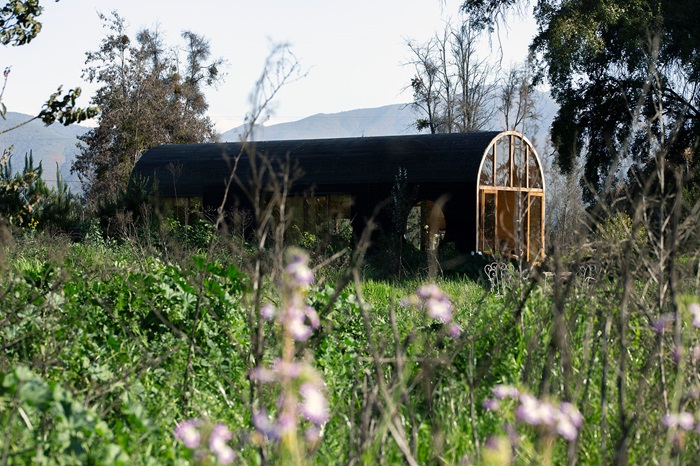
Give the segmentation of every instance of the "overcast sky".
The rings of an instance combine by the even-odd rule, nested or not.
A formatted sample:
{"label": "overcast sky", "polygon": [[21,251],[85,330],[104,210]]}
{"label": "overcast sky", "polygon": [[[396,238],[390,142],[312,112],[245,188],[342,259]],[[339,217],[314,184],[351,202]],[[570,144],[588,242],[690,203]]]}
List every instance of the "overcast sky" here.
{"label": "overcast sky", "polygon": [[[217,88],[207,91],[209,114],[221,132],[240,124],[249,109],[249,95],[273,44],[287,43],[307,73],[306,77],[285,87],[277,98],[272,123],[293,121],[319,113],[331,113],[411,101],[411,91],[405,89],[413,73],[412,68],[404,65],[411,57],[406,46],[406,40],[426,41],[448,21],[458,19],[460,0],[188,0],[62,0],[58,2],[44,0],[43,30],[31,44],[20,47],[3,47],[0,56],[0,67],[13,66],[3,99],[9,111],[36,114],[47,97],[62,83],[65,89],[80,86],[83,90],[82,105],[86,105],[95,88],[81,80],[86,51],[97,49],[106,32],[97,16],[98,11],[105,13],[115,10],[128,20],[132,37],[140,29],[157,27],[165,34],[168,45],[181,44],[179,35],[185,28],[210,39],[213,54],[226,60],[226,81]],[[510,31],[501,34],[504,64],[524,60],[530,39],[535,31],[533,21],[514,19]],[[481,55],[497,56],[485,39]]]}

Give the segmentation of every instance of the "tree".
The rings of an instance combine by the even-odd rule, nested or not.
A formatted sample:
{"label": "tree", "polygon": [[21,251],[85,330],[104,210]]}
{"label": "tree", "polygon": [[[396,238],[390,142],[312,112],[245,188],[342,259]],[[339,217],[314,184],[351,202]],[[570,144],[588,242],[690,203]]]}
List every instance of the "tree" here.
{"label": "tree", "polygon": [[421,44],[410,41],[406,42],[414,57],[409,64],[413,65],[416,73],[411,82],[414,98],[413,106],[424,115],[416,121],[416,126],[419,131],[427,129],[432,133],[444,133],[478,131],[486,127],[494,115],[493,101],[497,87],[494,68],[478,58],[475,49],[479,32],[466,22],[456,27],[448,23],[441,35],[437,34],[425,43]]}
{"label": "tree", "polygon": [[[540,30],[531,44],[531,50],[539,60],[537,80],[547,79],[560,109],[552,124],[552,139],[557,151],[558,165],[568,172],[575,166],[574,159],[585,152],[584,174],[593,191],[588,193],[589,200],[617,175],[616,164],[621,157],[633,160],[646,174],[658,168],[675,171],[698,182],[697,156],[700,145],[700,50],[700,25],[696,20],[700,11],[700,3],[694,0],[538,0],[534,5],[534,13]],[[466,0],[462,8],[479,27],[493,30],[511,8],[523,6],[526,2],[519,0]]]}
{"label": "tree", "polygon": [[527,133],[526,129],[532,128],[528,124],[533,125],[542,118],[537,109],[537,104],[535,95],[530,80],[529,72],[530,68],[529,62],[522,65],[514,66],[507,70],[502,81],[498,95],[498,110],[503,118],[504,128],[511,130],[517,130],[525,134]]}
{"label": "tree", "polygon": [[134,41],[128,36],[126,20],[114,12],[109,16],[100,14],[101,19],[110,32],[103,40],[98,50],[87,53],[85,80],[102,84],[91,101],[102,109],[99,125],[80,137],[80,153],[72,165],[72,172],[79,175],[90,207],[96,208],[98,201],[115,201],[118,193],[125,187],[132,168],[139,156],[149,148],[162,143],[196,143],[215,139],[216,135],[212,121],[206,115],[208,105],[203,94],[203,88],[217,83],[221,78],[220,69],[223,60],[217,59],[207,63],[211,54],[208,40],[188,30],[181,34],[185,42],[183,60],[178,50],[166,46],[159,30],[145,30],[138,32]]}

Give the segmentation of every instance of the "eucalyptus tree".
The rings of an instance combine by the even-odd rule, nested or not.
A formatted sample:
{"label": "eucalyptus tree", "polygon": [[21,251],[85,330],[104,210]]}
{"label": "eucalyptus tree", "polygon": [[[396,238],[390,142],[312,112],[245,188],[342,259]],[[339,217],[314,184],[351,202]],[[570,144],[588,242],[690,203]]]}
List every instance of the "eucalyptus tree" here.
{"label": "eucalyptus tree", "polygon": [[206,114],[208,107],[203,91],[205,87],[217,84],[222,78],[220,70],[224,61],[212,58],[209,42],[203,37],[190,31],[183,31],[184,46],[180,49],[171,47],[165,43],[162,33],[157,29],[139,31],[133,40],[128,34],[126,20],[115,12],[108,16],[100,13],[101,19],[109,31],[97,50],[88,52],[84,77],[87,81],[101,85],[90,101],[101,109],[98,125],[80,137],[80,153],[73,163],[72,172],[78,174],[90,206],[95,207],[98,201],[113,201],[126,184],[133,166],[140,155],[149,148],[162,143],[193,143],[216,140],[216,134],[213,123]]}

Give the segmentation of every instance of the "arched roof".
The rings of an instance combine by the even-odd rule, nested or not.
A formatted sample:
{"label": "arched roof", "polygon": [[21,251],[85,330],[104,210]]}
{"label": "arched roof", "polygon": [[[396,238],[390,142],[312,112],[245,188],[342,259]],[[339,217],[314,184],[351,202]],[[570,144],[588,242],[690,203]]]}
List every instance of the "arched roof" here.
{"label": "arched roof", "polygon": [[244,181],[250,176],[249,153],[263,154],[276,165],[289,159],[300,168],[303,174],[295,183],[296,188],[382,183],[393,183],[400,167],[406,171],[406,183],[477,183],[483,156],[490,145],[502,132],[487,132],[459,133],[432,135],[417,135],[255,142],[244,145],[240,143],[216,143],[181,145],[162,145],[148,150],[136,163],[133,173],[152,180],[155,176],[161,196],[202,196],[207,189],[220,189],[230,173],[231,162],[237,155],[243,154],[237,166],[237,176]]}

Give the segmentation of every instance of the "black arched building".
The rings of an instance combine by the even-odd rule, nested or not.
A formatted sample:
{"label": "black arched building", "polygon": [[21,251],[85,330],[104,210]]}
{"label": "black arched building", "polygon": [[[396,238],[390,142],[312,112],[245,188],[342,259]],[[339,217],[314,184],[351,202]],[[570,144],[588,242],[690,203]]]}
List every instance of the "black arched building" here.
{"label": "black arched building", "polygon": [[[292,186],[291,195],[307,201],[295,204],[303,210],[313,198],[315,217],[309,221],[316,223],[319,209],[328,215],[350,217],[354,230],[359,231],[381,202],[391,207],[392,189],[399,179],[415,202],[446,200],[443,205],[445,241],[453,241],[460,250],[491,254],[497,252],[520,256],[532,261],[542,257],[544,249],[545,186],[541,163],[531,143],[518,131],[398,136],[254,142],[246,143],[215,143],[184,145],[162,145],[148,150],[136,163],[132,175],[141,177],[157,187],[159,197],[165,201],[189,202],[206,207],[219,207],[223,200],[226,182],[230,176],[234,160],[240,155],[236,168],[237,183],[232,183],[225,208],[244,208],[251,204],[239,185],[252,183],[252,163],[259,167],[263,156],[276,168],[288,161],[302,173]],[[380,229],[390,229],[391,213],[388,206],[378,218]]]}

